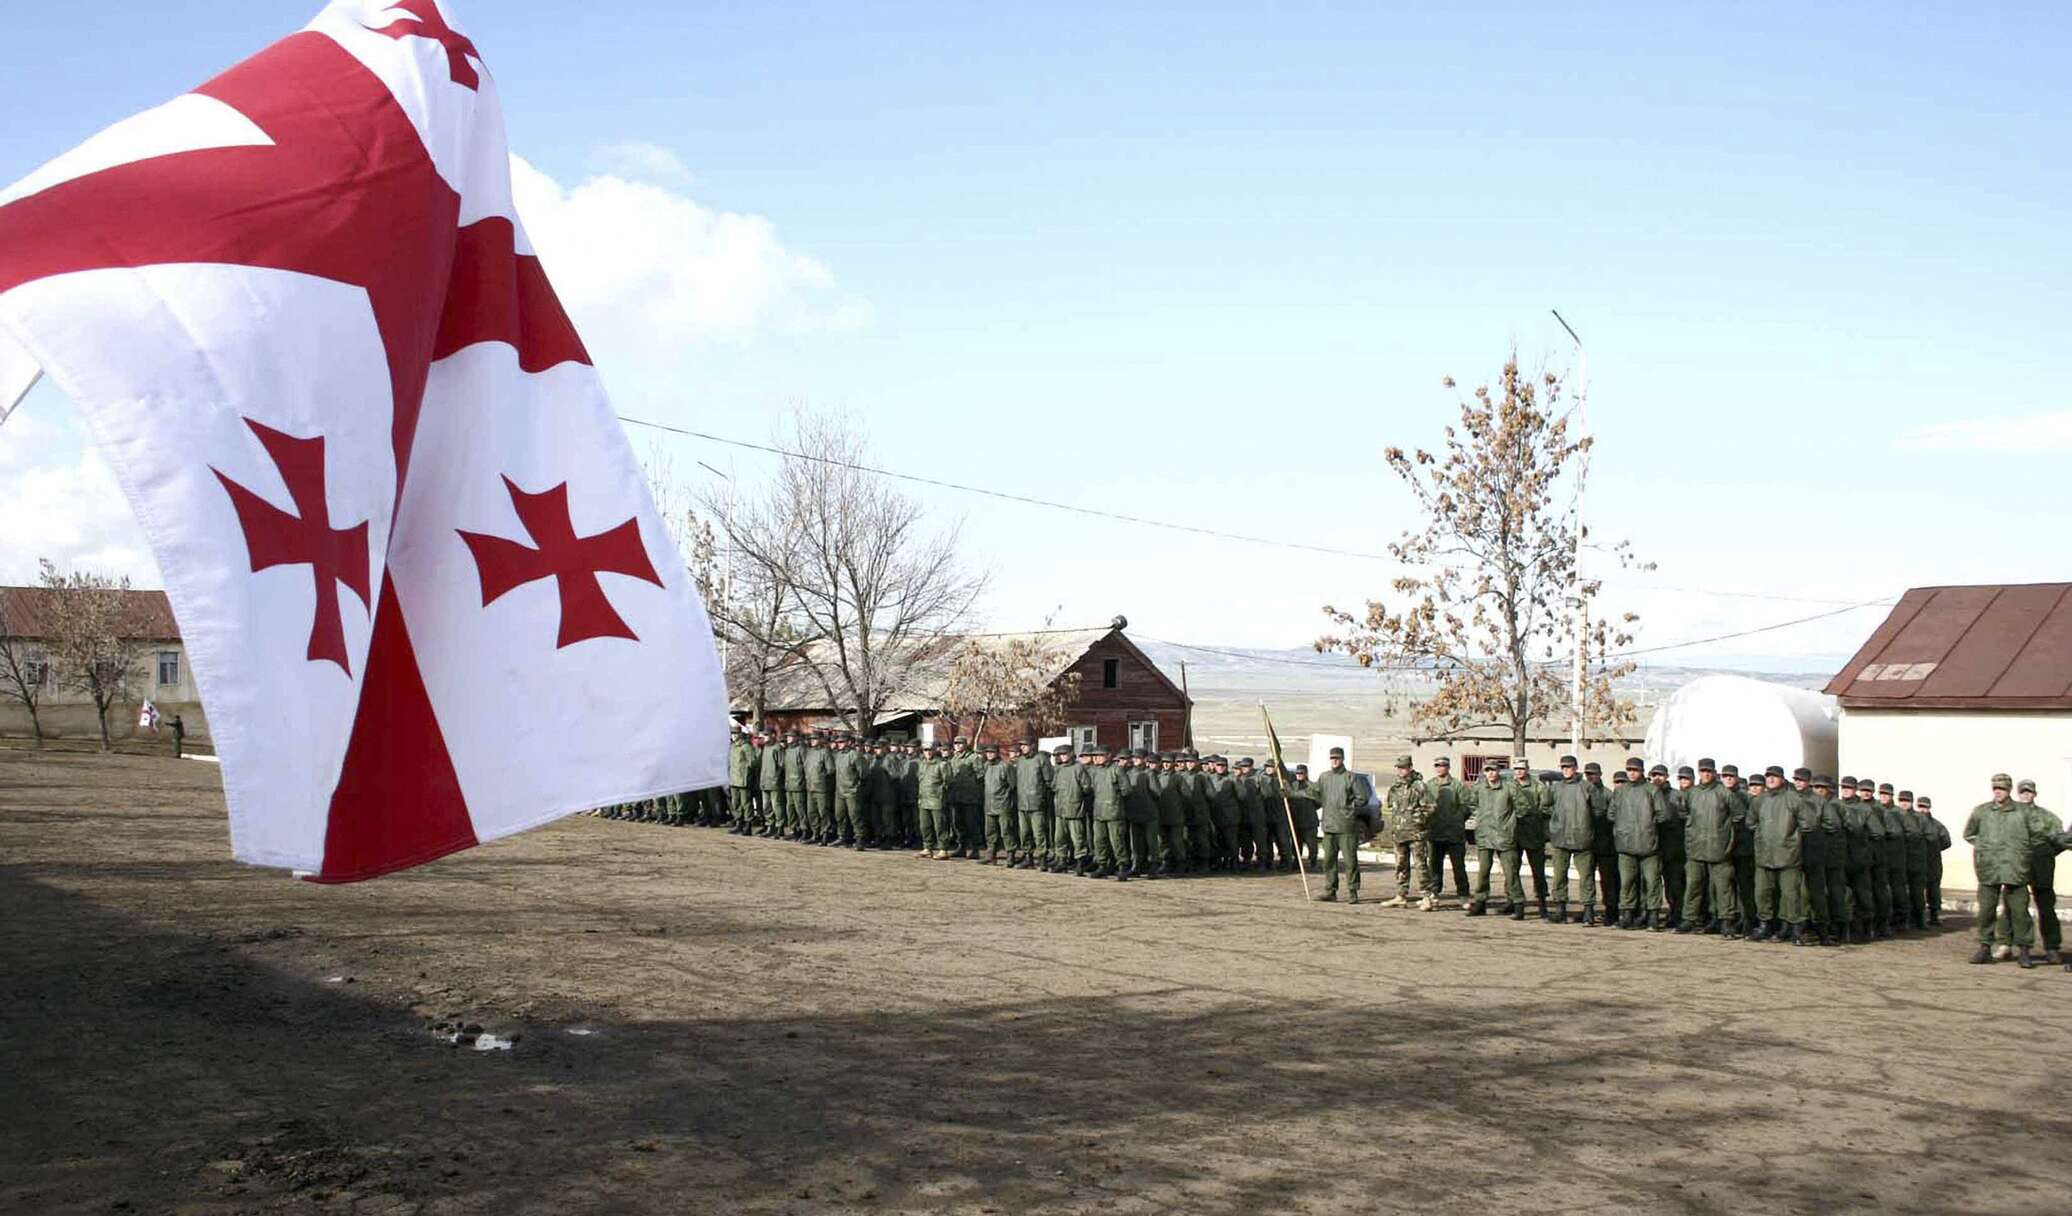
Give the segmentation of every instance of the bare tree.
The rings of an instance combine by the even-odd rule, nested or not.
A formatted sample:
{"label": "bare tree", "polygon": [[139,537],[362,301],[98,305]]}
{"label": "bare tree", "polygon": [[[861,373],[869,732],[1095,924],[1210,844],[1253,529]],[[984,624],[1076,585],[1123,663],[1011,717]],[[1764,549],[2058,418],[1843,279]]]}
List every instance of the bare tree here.
{"label": "bare tree", "polygon": [[32,615],[25,606],[16,602],[20,590],[0,588],[0,695],[22,705],[28,714],[36,747],[41,748],[45,742],[40,720],[39,704],[48,685],[49,665],[39,640],[20,635],[31,626]]}
{"label": "bare tree", "polygon": [[[1560,404],[1563,382],[1554,373],[1522,374],[1514,348],[1494,389],[1486,385],[1462,399],[1451,376],[1443,384],[1456,393],[1461,423],[1446,428],[1443,453],[1386,448],[1388,466],[1414,492],[1425,522],[1390,545],[1390,553],[1413,571],[1393,580],[1393,601],[1370,600],[1359,614],[1326,606],[1324,612],[1340,631],[1317,639],[1318,651],[1344,650],[1366,666],[1402,666],[1430,672],[1436,690],[1416,706],[1412,719],[1447,738],[1479,725],[1504,724],[1511,730],[1514,754],[1523,755],[1530,723],[1570,704],[1570,691],[1556,662],[1574,653],[1566,612],[1579,596],[1586,609],[1601,591],[1601,580],[1580,578],[1575,561],[1577,535],[1570,463],[1593,443],[1589,437],[1572,438]],[[1637,616],[1629,612],[1612,621],[1592,611],[1586,640],[1585,707],[1590,724],[1608,730],[1632,720],[1632,706],[1614,696],[1611,684],[1634,668],[1611,654],[1630,643]],[[1623,541],[1608,551],[1621,568],[1646,568]]]}
{"label": "bare tree", "polygon": [[979,724],[973,737],[989,718],[1013,717],[1025,730],[1041,734],[1062,727],[1066,712],[1078,699],[1081,677],[1077,671],[1059,672],[1078,656],[1067,654],[1045,632],[1022,635],[970,637],[955,648],[948,663],[943,702],[943,711],[957,723],[973,717]]}
{"label": "bare tree", "polygon": [[799,662],[851,728],[865,733],[897,696],[914,688],[919,675],[944,660],[988,580],[959,554],[957,528],[928,531],[921,506],[871,470],[866,438],[847,421],[801,409],[790,416],[775,445],[784,451],[774,484],[758,503],[707,503],[717,517],[744,586],[726,611],[742,634],[760,648],[759,661]]}
{"label": "bare tree", "polygon": [[107,716],[112,705],[128,698],[142,666],[147,645],[143,637],[148,624],[140,618],[128,577],[115,578],[88,571],[61,572],[46,558],[40,568],[46,629],[58,679],[63,685],[87,695],[97,710],[103,751],[112,749]]}

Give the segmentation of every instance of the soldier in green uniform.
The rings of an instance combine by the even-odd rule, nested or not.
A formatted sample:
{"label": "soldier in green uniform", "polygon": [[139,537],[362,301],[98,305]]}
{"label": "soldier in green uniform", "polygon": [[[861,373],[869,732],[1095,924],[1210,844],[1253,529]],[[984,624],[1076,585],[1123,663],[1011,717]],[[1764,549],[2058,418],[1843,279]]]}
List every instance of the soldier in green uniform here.
{"label": "soldier in green uniform", "polygon": [[1210,758],[1210,770],[1205,782],[1205,791],[1208,800],[1215,843],[1212,865],[1214,869],[1226,872],[1235,872],[1238,865],[1238,824],[1243,815],[1235,778],[1229,771],[1228,758],[1218,755]]}
{"label": "soldier in green uniform", "polygon": [[808,826],[806,758],[810,749],[801,733],[796,730],[788,730],[785,735],[782,764],[782,780],[785,807],[784,820],[784,834],[786,838],[802,842],[806,840]]}
{"label": "soldier in green uniform", "polygon": [[1087,768],[1078,764],[1072,746],[1061,743],[1053,749],[1053,767],[1048,779],[1057,853],[1056,873],[1075,872],[1081,876],[1090,876],[1093,871],[1093,847],[1089,820]]}
{"label": "soldier in green uniform", "polygon": [[1520,872],[1520,854],[1516,842],[1519,813],[1525,798],[1515,786],[1504,781],[1501,766],[1492,766],[1486,770],[1486,782],[1475,790],[1472,813],[1478,861],[1471,902],[1465,911],[1468,916],[1485,916],[1490,896],[1492,876],[1501,863],[1505,876],[1505,913],[1516,921],[1524,918],[1523,893]]}
{"label": "soldier in green uniform", "polygon": [[1601,765],[1594,761],[1585,764],[1583,770],[1595,810],[1594,819],[1594,844],[1592,859],[1597,872],[1598,886],[1603,912],[1600,924],[1606,928],[1619,924],[1622,895],[1620,876],[1620,856],[1616,846],[1615,834],[1610,815],[1611,790],[1603,782]]}
{"label": "soldier in green uniform", "polygon": [[783,801],[783,750],[778,740],[768,729],[757,734],[756,740],[760,753],[756,777],[760,801],[760,818],[755,834],[766,838],[775,837],[782,832],[781,820]]}
{"label": "soldier in green uniform", "polygon": [[1344,767],[1344,749],[1335,747],[1328,752],[1329,767],[1316,781],[1316,794],[1320,805],[1325,889],[1319,900],[1328,902],[1336,900],[1342,872],[1350,903],[1359,903],[1360,872],[1358,854],[1364,805],[1352,773]]}
{"label": "soldier in green uniform", "polygon": [[1011,861],[1019,849],[1018,810],[1015,799],[1016,773],[1012,766],[1002,762],[997,745],[985,742],[980,749],[982,759],[981,780],[984,817],[985,854],[981,863],[991,865],[999,863],[1003,848]]}
{"label": "soldier in green uniform", "polygon": [[1662,793],[1643,777],[1644,763],[1639,757],[1630,757],[1625,766],[1626,780],[1611,793],[1608,812],[1613,828],[1613,843],[1619,855],[1621,899],[1619,928],[1662,930],[1663,886],[1661,876],[1660,838],[1670,813]]}
{"label": "soldier in green uniform", "polygon": [[1050,782],[1053,764],[1037,751],[1038,740],[1032,735],[1025,735],[1020,744],[1020,754],[1013,762],[1015,777],[1015,798],[1021,854],[1014,864],[1019,868],[1053,870],[1056,861]]}
{"label": "soldier in green uniform", "polygon": [[860,793],[862,785],[862,762],[852,737],[845,732],[838,732],[830,738],[830,761],[833,788],[831,833],[836,843],[844,847],[860,847],[862,838],[860,830]]}
{"label": "soldier in green uniform", "polygon": [[953,827],[952,857],[977,860],[981,858],[984,839],[983,790],[983,760],[972,748],[969,740],[962,736],[953,737],[948,792],[948,807]]}
{"label": "soldier in green uniform", "polygon": [[1900,790],[1895,799],[1903,834],[1905,888],[1904,917],[1909,928],[1921,931],[1927,927],[1925,897],[1927,870],[1928,839],[1919,817],[1914,811],[1912,790]]}
{"label": "soldier in green uniform", "polygon": [[1946,826],[1932,815],[1932,799],[1926,794],[1917,799],[1916,808],[1926,821],[1924,829],[1929,839],[1928,860],[1928,878],[1925,895],[1927,917],[1929,926],[1940,926],[1941,893],[1943,864],[1941,854],[1952,846],[1952,837]]}
{"label": "soldier in green uniform", "polygon": [[1799,809],[1800,825],[1801,884],[1805,892],[1804,905],[1809,935],[1815,944],[1826,934],[1825,833],[1822,821],[1823,799],[1817,796],[1812,784],[1814,775],[1810,768],[1800,767],[1792,771],[1791,790]]}
{"label": "soldier in green uniform", "polygon": [[1161,875],[1184,873],[1188,867],[1189,853],[1186,830],[1187,808],[1176,759],[1169,753],[1159,757],[1151,774],[1151,785],[1157,808],[1157,826],[1159,838],[1159,862],[1157,873]]}
{"label": "soldier in green uniform", "polygon": [[1312,871],[1319,865],[1319,844],[1320,806],[1315,786],[1311,781],[1306,764],[1297,764],[1289,784],[1288,799],[1295,823],[1296,844],[1298,855]]}
{"label": "soldier in green uniform", "polygon": [[1978,965],[1992,962],[1997,950],[2018,951],[2017,960],[2024,969],[2033,967],[2034,932],[2029,913],[2029,887],[2036,848],[2046,840],[2029,808],[2011,799],[2012,781],[2006,773],[1991,777],[1991,800],[1974,808],[1963,830],[1963,838],[1972,845],[1974,866],[1977,876],[1977,928],[1979,944],[1970,961]]}
{"label": "soldier in green uniform", "polygon": [[899,804],[899,783],[906,766],[906,759],[902,750],[885,740],[878,740],[872,746],[872,762],[866,785],[867,796],[872,808],[871,824],[873,849],[891,849],[909,847],[903,828]]}
{"label": "soldier in green uniform", "polygon": [[1430,789],[1415,770],[1413,757],[1406,754],[1396,758],[1397,775],[1384,794],[1384,813],[1395,838],[1394,848],[1396,893],[1385,906],[1407,907],[1417,889],[1415,881],[1419,842],[1428,830],[1432,810]]}
{"label": "soldier in green uniform", "polygon": [[1085,771],[1085,783],[1091,798],[1094,842],[1093,853],[1096,877],[1127,881],[1130,853],[1129,834],[1125,808],[1126,784],[1123,771],[1118,767],[1108,765],[1105,749],[1097,745],[1087,752],[1091,767]]}
{"label": "soldier in green uniform", "polygon": [[1579,771],[1577,757],[1566,754],[1559,759],[1560,781],[1553,786],[1548,826],[1549,842],[1552,848],[1553,922],[1568,924],[1572,867],[1581,886],[1580,924],[1593,925],[1597,921],[1593,859],[1596,838],[1598,810],[1590,786]]}
{"label": "soldier in green uniform", "polygon": [[1818,806],[1820,829],[1824,837],[1822,865],[1818,872],[1808,869],[1808,884],[1821,883],[1825,899],[1820,907],[1819,941],[1824,947],[1846,943],[1849,931],[1849,841],[1843,805],[1835,798],[1834,778],[1820,773],[1813,780],[1813,796]]}
{"label": "soldier in green uniform", "polygon": [[[2034,906],[2036,923],[2046,961],[2059,962],[2062,942],[2062,927],[2057,916],[2054,883],[2058,837],[2064,832],[2064,824],[2056,815],[2035,802],[2037,789],[2034,780],[2023,778],[2016,784],[2016,802],[2025,808],[2033,833],[2040,841],[2033,849],[2030,866],[2029,889]],[[1926,886],[1926,835],[1923,839],[1920,889]]]}
{"label": "soldier in green uniform", "polygon": [[1243,871],[1258,871],[1265,869],[1260,849],[1265,843],[1263,831],[1264,821],[1263,798],[1253,772],[1254,764],[1250,757],[1242,757],[1235,763],[1232,783],[1240,808],[1237,830],[1238,870]]}
{"label": "soldier in green uniform", "polygon": [[1903,934],[1907,930],[1906,861],[1905,827],[1894,799],[1896,791],[1891,783],[1878,783],[1878,808],[1884,827],[1884,858],[1888,896],[1888,931],[1894,935]]}
{"label": "soldier in green uniform", "polygon": [[831,847],[837,842],[834,814],[835,783],[833,738],[826,730],[816,730],[809,740],[806,775],[810,837],[820,846]]}
{"label": "soldier in green uniform", "polygon": [[1130,753],[1130,763],[1125,769],[1125,817],[1130,845],[1130,871],[1132,876],[1149,880],[1159,877],[1159,808],[1152,780],[1152,760],[1148,749],[1138,748]]}
{"label": "soldier in green uniform", "polygon": [[1273,867],[1276,872],[1293,873],[1299,868],[1295,856],[1296,840],[1292,817],[1292,800],[1285,798],[1289,773],[1279,767],[1270,758],[1263,764],[1260,784],[1269,837],[1274,847],[1275,857]]}
{"label": "soldier in green uniform", "polygon": [[[1729,940],[1741,937],[1741,911],[1734,879],[1733,850],[1741,811],[1731,793],[1719,782],[1714,761],[1706,757],[1698,762],[1696,783],[1683,794],[1686,870],[1684,916],[1675,931],[1685,935],[1715,926]],[[1701,923],[1698,912],[1700,905],[1709,901],[1711,916]]]}
{"label": "soldier in green uniform", "polygon": [[1663,874],[1663,886],[1667,909],[1665,924],[1672,926],[1681,922],[1683,912],[1685,873],[1685,861],[1682,798],[1680,790],[1670,785],[1670,774],[1666,765],[1657,763],[1650,768],[1649,780],[1669,813],[1659,834],[1660,855]]}
{"label": "soldier in green uniform", "polygon": [[924,749],[922,758],[915,766],[916,805],[919,813],[922,848],[921,856],[934,860],[949,860],[956,837],[948,801],[950,762],[932,743]]}
{"label": "soldier in green uniform", "polygon": [[1513,783],[1521,792],[1516,841],[1526,873],[1530,878],[1538,915],[1542,921],[1549,920],[1547,869],[1548,823],[1552,804],[1552,789],[1548,783],[1533,774],[1525,757],[1517,757],[1512,761]]}
{"label": "soldier in green uniform", "polygon": [[1198,752],[1191,748],[1183,751],[1179,785],[1187,811],[1186,825],[1191,869],[1204,874],[1213,868],[1216,853],[1215,830],[1210,804],[1208,778]]}
{"label": "soldier in green uniform", "polygon": [[731,822],[729,828],[731,834],[746,835],[752,815],[750,790],[754,781],[754,773],[758,754],[744,726],[737,724],[734,728],[729,750],[728,765]]}
{"label": "soldier in green uniform", "polygon": [[1795,793],[1785,784],[1783,768],[1773,765],[1765,770],[1765,790],[1755,803],[1755,826],[1757,919],[1761,924],[1750,940],[1766,941],[1791,939],[1795,944],[1804,945],[1803,839],[1804,809]]}
{"label": "soldier in green uniform", "polygon": [[1423,862],[1420,878],[1425,894],[1420,906],[1424,911],[1434,910],[1443,891],[1445,874],[1450,862],[1454,877],[1456,897],[1465,900],[1469,894],[1465,862],[1466,832],[1463,787],[1450,775],[1450,758],[1442,756],[1433,760],[1434,776],[1426,783],[1432,802],[1421,847]]}

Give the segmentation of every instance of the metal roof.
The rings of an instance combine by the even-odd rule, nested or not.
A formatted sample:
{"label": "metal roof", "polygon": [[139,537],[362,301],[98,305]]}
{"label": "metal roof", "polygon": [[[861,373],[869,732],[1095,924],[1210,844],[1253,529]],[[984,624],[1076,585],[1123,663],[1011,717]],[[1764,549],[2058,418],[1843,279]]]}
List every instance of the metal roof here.
{"label": "metal roof", "polygon": [[1825,687],[1845,708],[1998,709],[2072,709],[2072,583],[1928,587],[1909,590],[1846,666]]}
{"label": "metal roof", "polygon": [[[11,637],[42,640],[52,636],[48,616],[53,602],[53,592],[39,586],[0,586],[0,631]],[[128,623],[127,640],[178,642],[180,634],[166,595],[162,590],[130,590],[114,593],[123,596],[123,610]]]}

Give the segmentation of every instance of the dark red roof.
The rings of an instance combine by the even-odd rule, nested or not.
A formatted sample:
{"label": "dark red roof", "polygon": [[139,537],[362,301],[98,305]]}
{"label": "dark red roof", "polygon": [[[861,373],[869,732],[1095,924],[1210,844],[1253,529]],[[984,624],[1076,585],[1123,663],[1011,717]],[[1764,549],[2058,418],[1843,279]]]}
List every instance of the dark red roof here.
{"label": "dark red roof", "polygon": [[1825,688],[1846,708],[2072,709],[2072,583],[1914,588],[1908,591],[1858,652]]}
{"label": "dark red roof", "polygon": [[[44,620],[44,607],[51,593],[40,587],[0,586],[0,633],[20,638],[46,638],[50,635]],[[130,637],[136,640],[163,641],[179,641],[180,635],[165,593],[160,590],[132,590],[124,593],[135,627]]]}

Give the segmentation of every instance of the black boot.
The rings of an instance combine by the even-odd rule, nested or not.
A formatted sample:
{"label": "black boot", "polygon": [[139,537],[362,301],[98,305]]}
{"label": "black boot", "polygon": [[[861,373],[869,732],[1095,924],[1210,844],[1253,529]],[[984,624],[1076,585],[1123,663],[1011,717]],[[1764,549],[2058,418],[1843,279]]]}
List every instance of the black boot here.
{"label": "black boot", "polygon": [[1813,941],[1808,938],[1805,922],[1794,922],[1790,927],[1790,940],[1792,945],[1796,947],[1804,947],[1814,945]]}
{"label": "black boot", "polygon": [[2037,964],[2030,947],[2024,946],[2019,948],[2017,959],[2017,965],[2024,969],[2033,969]]}
{"label": "black boot", "polygon": [[1720,923],[1720,932],[1723,940],[1740,940],[1743,936],[1739,920],[1728,920]]}
{"label": "black boot", "polygon": [[1556,901],[1553,914],[1551,918],[1553,923],[1560,924],[1566,924],[1569,920],[1566,901]]}
{"label": "black boot", "polygon": [[1754,942],[1768,941],[1772,935],[1770,922],[1758,920],[1754,931],[1748,934],[1747,940]]}
{"label": "black boot", "polygon": [[1480,902],[1472,902],[1467,908],[1465,914],[1470,917],[1478,917],[1486,915],[1486,906]]}
{"label": "black boot", "polygon": [[1508,918],[1514,921],[1522,921],[1525,917],[1525,910],[1522,902],[1508,901],[1505,906]]}
{"label": "black boot", "polygon": [[1587,900],[1583,905],[1580,923],[1586,927],[1594,927],[1600,923],[1595,904]]}
{"label": "black boot", "polygon": [[1544,898],[1537,898],[1537,906],[1538,918],[1545,922],[1551,919],[1549,914],[1548,901]]}
{"label": "black boot", "polygon": [[1658,910],[1651,910],[1648,914],[1648,931],[1653,932],[1663,932],[1665,927],[1664,913]]}
{"label": "black boot", "polygon": [[1993,961],[1992,956],[1992,949],[1989,944],[1981,943],[1968,961],[1972,964],[1989,964]]}
{"label": "black boot", "polygon": [[1680,923],[1674,928],[1673,932],[1679,935],[1689,935],[1697,932],[1697,926],[1687,920]]}

